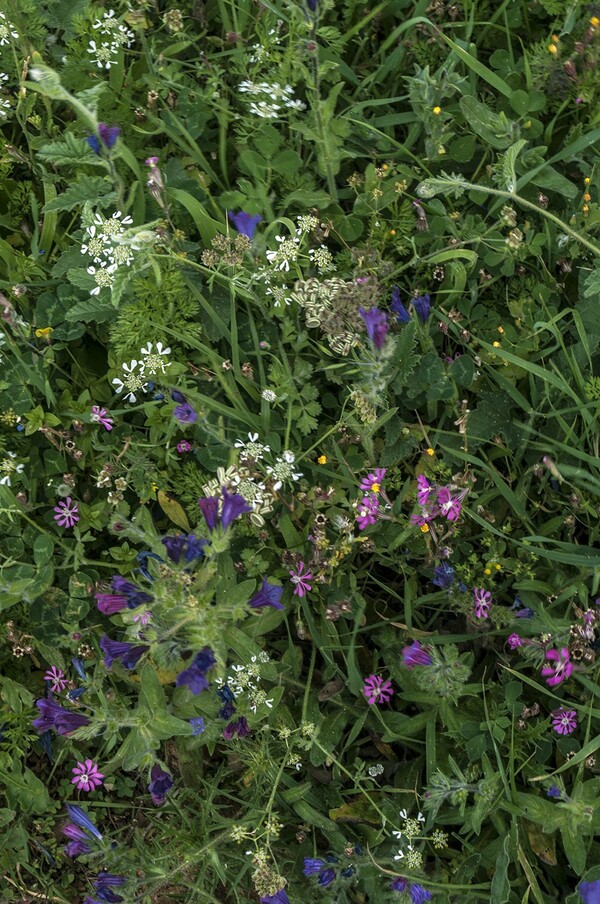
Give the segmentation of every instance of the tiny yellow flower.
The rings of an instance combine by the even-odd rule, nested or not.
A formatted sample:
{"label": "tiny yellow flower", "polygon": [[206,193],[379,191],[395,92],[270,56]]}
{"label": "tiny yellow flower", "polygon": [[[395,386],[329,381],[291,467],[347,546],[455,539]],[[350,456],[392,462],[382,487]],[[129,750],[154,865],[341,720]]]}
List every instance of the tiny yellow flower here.
{"label": "tiny yellow flower", "polygon": [[554,55],[556,55],[558,51],[558,48],[556,44],[552,43],[548,46],[548,51]]}
{"label": "tiny yellow flower", "polygon": [[52,327],[47,327],[45,328],[40,328],[35,330],[35,337],[37,338],[50,339],[51,335],[54,330]]}
{"label": "tiny yellow flower", "polygon": [[504,329],[502,326],[498,326],[497,329],[498,333],[503,334],[504,334]]}
{"label": "tiny yellow flower", "polygon": [[429,455],[431,457],[435,455],[435,451],[433,448],[429,447],[428,449],[427,447],[426,454]]}
{"label": "tiny yellow flower", "polygon": [[395,229],[391,229],[389,232],[390,236],[394,236],[396,235],[396,231]]}
{"label": "tiny yellow flower", "polygon": [[438,115],[441,114],[442,110],[443,109],[439,106],[435,106],[432,111],[434,115]]}
{"label": "tiny yellow flower", "polygon": [[389,168],[388,164],[384,163],[382,166],[382,169],[385,171],[387,171]]}
{"label": "tiny yellow flower", "polygon": [[501,570],[501,565],[497,563],[496,562],[494,566],[497,571]]}
{"label": "tiny yellow flower", "polygon": [[151,484],[151,488],[153,492],[157,492],[159,488],[159,487],[157,484],[153,483]]}
{"label": "tiny yellow flower", "polygon": [[590,18],[590,25],[595,28],[599,27],[600,25],[600,19],[596,16],[594,16]]}
{"label": "tiny yellow flower", "polygon": [[591,196],[587,191],[583,196],[583,200],[587,202],[591,200]]}
{"label": "tiny yellow flower", "polygon": [[590,177],[585,177],[584,180],[585,185],[589,185],[591,181]]}
{"label": "tiny yellow flower", "polygon": [[494,341],[493,343],[493,347],[498,348],[502,347],[501,346],[501,343],[498,341]]}
{"label": "tiny yellow flower", "polygon": [[420,529],[421,531],[421,532],[425,533],[429,532],[429,525],[427,524],[423,524]]}
{"label": "tiny yellow flower", "polygon": [[589,213],[589,209],[590,211],[589,205],[585,204],[584,204],[582,208],[582,212],[586,215]]}
{"label": "tiny yellow flower", "polygon": [[486,568],[485,570],[484,568],[484,574],[487,575],[491,575],[491,570],[490,568]]}
{"label": "tiny yellow flower", "polygon": [[371,491],[376,494],[380,492],[380,484],[378,483],[373,483],[371,486]]}
{"label": "tiny yellow flower", "polygon": [[325,465],[327,462],[327,456],[323,454],[317,458],[317,463],[320,465]]}

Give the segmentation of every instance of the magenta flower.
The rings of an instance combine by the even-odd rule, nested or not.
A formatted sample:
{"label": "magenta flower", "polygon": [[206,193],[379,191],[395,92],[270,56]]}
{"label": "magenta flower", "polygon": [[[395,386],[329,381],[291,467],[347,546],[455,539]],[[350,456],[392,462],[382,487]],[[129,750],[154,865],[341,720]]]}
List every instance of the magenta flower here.
{"label": "magenta flower", "polygon": [[489,614],[489,609],[492,602],[491,593],[483,588],[476,588],[473,590],[475,607],[475,613],[477,618],[487,618]]}
{"label": "magenta flower", "polygon": [[72,500],[69,496],[63,501],[59,502],[54,508],[55,513],[54,519],[60,527],[64,527],[71,528],[80,520],[79,515],[78,503]]}
{"label": "magenta flower", "polygon": [[394,692],[390,679],[385,681],[381,677],[374,675],[370,675],[365,681],[363,691],[369,705],[385,703],[389,702]]}
{"label": "magenta flower", "polygon": [[72,770],[75,776],[70,783],[75,784],[78,790],[82,790],[87,792],[92,791],[103,784],[104,775],[98,771],[98,766],[90,759],[86,759],[83,763],[79,762]]}
{"label": "magenta flower", "polygon": [[53,666],[48,669],[44,675],[44,680],[51,682],[51,690],[56,693],[62,692],[68,684],[68,683],[62,670],[57,667]]}
{"label": "magenta flower", "polygon": [[424,648],[419,641],[415,641],[409,646],[402,648],[403,663],[407,668],[411,669],[417,665],[428,666],[432,664],[433,660],[427,648]]}
{"label": "magenta flower", "polygon": [[377,523],[379,510],[379,499],[374,495],[369,496],[364,496],[358,507],[356,520],[360,530],[364,530],[368,527]]}
{"label": "magenta flower", "polygon": [[417,503],[422,506],[427,505],[430,495],[433,491],[433,488],[427,479],[424,475],[418,475],[417,480]]}
{"label": "magenta flower", "polygon": [[450,521],[456,521],[460,515],[461,511],[461,502],[459,498],[453,496],[447,487],[442,487],[437,494],[437,500],[440,507],[440,512]]}
{"label": "magenta flower", "polygon": [[361,480],[360,489],[368,493],[378,493],[380,490],[380,486],[386,474],[386,468],[377,468],[373,473],[369,473],[366,477]]}
{"label": "magenta flower", "polygon": [[543,677],[546,677],[547,684],[552,687],[560,685],[565,680],[570,677],[573,671],[573,666],[570,660],[570,654],[568,648],[564,647],[560,651],[552,649],[546,653],[546,659],[550,661],[554,665],[547,665],[542,668],[541,673]]}
{"label": "magenta flower", "polygon": [[95,405],[92,406],[90,418],[95,423],[101,423],[107,431],[112,431],[114,420],[110,416],[109,418],[107,409]]}
{"label": "magenta flower", "polygon": [[507,638],[507,642],[511,650],[515,651],[514,650],[523,645],[523,640],[518,634],[514,633]]}
{"label": "magenta flower", "polygon": [[552,721],[552,727],[559,735],[569,735],[576,729],[578,724],[576,711],[572,710],[567,710],[562,707],[551,712]]}
{"label": "magenta flower", "polygon": [[182,440],[178,442],[176,447],[178,452],[181,454],[185,453],[190,452],[192,448],[191,444],[186,440]]}
{"label": "magenta flower", "polygon": [[308,570],[304,571],[305,567],[305,563],[302,560],[299,564],[296,571],[292,570],[289,571],[291,584],[294,584],[294,589],[293,594],[302,597],[313,588],[309,582],[313,579],[313,575]]}

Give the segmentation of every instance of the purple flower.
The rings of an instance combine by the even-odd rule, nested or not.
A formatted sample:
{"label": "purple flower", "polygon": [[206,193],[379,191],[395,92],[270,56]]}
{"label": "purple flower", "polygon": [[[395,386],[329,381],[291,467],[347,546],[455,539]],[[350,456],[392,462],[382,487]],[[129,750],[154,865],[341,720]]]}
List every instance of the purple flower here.
{"label": "purple flower", "polygon": [[241,717],[236,720],[228,724],[223,731],[223,738],[230,740],[236,735],[239,737],[245,737],[251,732],[247,721],[245,717]]}
{"label": "purple flower", "polygon": [[230,221],[235,227],[239,233],[246,236],[252,241],[257,225],[262,221],[262,217],[259,215],[253,215],[242,211],[236,214],[228,211],[228,217]]}
{"label": "purple flower", "polygon": [[377,523],[379,511],[379,500],[377,496],[372,495],[370,496],[364,496],[358,506],[356,519],[359,529],[363,530],[372,525]]}
{"label": "purple flower", "polygon": [[568,710],[561,707],[551,712],[553,729],[560,735],[568,735],[575,731],[578,724],[576,710]]}
{"label": "purple flower", "polygon": [[408,880],[402,877],[396,877],[390,884],[390,888],[395,891],[404,892],[408,890],[408,893],[412,904],[424,904],[431,899],[431,893],[417,883],[409,883]]}
{"label": "purple flower", "polygon": [[252,507],[247,504],[243,496],[239,494],[232,494],[228,493],[226,487],[222,487],[222,491],[223,501],[221,513],[221,527],[226,530],[232,521],[242,514],[251,513]]}
{"label": "purple flower", "polygon": [[75,784],[78,790],[91,791],[103,784],[104,775],[98,771],[98,766],[91,759],[87,759],[83,762],[77,762],[76,766],[71,769],[75,777],[71,780],[71,784]]}
{"label": "purple flower", "polygon": [[452,585],[454,581],[454,568],[444,561],[443,563],[438,566],[434,569],[434,575],[432,581],[433,584],[441,589],[449,589]]}
{"label": "purple flower", "polygon": [[85,716],[81,714],[71,712],[56,703],[51,699],[43,698],[35,702],[40,712],[40,717],[32,722],[33,726],[41,733],[54,728],[58,734],[67,735],[81,727],[85,726],[89,724],[89,719]]}
{"label": "purple flower", "polygon": [[50,667],[43,676],[45,681],[52,682],[51,686],[51,690],[56,693],[59,693],[64,690],[68,683],[62,670],[55,666]]}
{"label": "purple flower", "polygon": [[568,648],[564,647],[559,651],[554,649],[547,651],[546,658],[554,665],[547,665],[542,668],[541,673],[546,679],[547,684],[552,687],[560,685],[565,680],[570,677],[573,671],[573,666],[570,660],[570,654]]}
{"label": "purple flower", "polygon": [[394,693],[391,681],[388,680],[384,681],[380,676],[372,675],[365,680],[363,691],[369,705],[387,703],[391,698]]}
{"label": "purple flower", "polygon": [[285,608],[280,602],[283,591],[283,587],[275,584],[271,584],[266,578],[262,578],[262,587],[253,595],[248,604],[252,608],[261,608],[268,606],[281,610]]}
{"label": "purple flower", "polygon": [[514,650],[523,645],[523,641],[521,637],[516,633],[512,633],[507,639],[507,643],[510,649],[514,651]]}
{"label": "purple flower", "polygon": [[308,570],[304,571],[305,567],[305,563],[302,560],[298,565],[295,571],[291,570],[289,571],[290,577],[290,581],[294,586],[293,594],[302,597],[313,588],[309,582],[313,579],[313,575]]}
{"label": "purple flower", "polygon": [[106,668],[110,669],[114,661],[118,659],[126,669],[133,669],[139,660],[150,648],[144,645],[137,645],[126,642],[120,642],[113,640],[106,635],[102,635],[99,643],[100,647],[105,654],[104,661]]}
{"label": "purple flower", "polygon": [[98,128],[98,135],[93,135],[87,136],[85,140],[93,151],[99,156],[101,152],[101,143],[109,150],[113,148],[120,134],[120,128],[116,126],[109,126],[104,123],[99,123]]}
{"label": "purple flower", "polygon": [[108,417],[108,410],[95,405],[92,406],[90,418],[92,422],[101,423],[109,433],[113,428],[113,424],[114,422],[112,418]]}
{"label": "purple flower", "polygon": [[181,440],[176,444],[177,451],[181,454],[190,452],[192,448],[191,444],[186,440]]}
{"label": "purple flower", "polygon": [[412,306],[417,316],[422,323],[426,322],[430,314],[431,306],[429,293],[412,299]]}
{"label": "purple flower", "polygon": [[547,796],[551,798],[561,798],[562,794],[561,790],[555,785],[551,785],[547,791]]}
{"label": "purple flower", "polygon": [[372,493],[376,494],[380,492],[381,485],[386,474],[387,469],[383,468],[376,468],[373,472],[369,473],[366,477],[361,480],[360,489],[367,493]]}
{"label": "purple flower", "polygon": [[62,833],[72,840],[65,846],[64,851],[67,856],[72,857],[76,857],[92,851],[91,840],[89,836],[82,829],[75,825],[68,824],[62,828]]}
{"label": "purple flower", "polygon": [[371,307],[369,311],[365,311],[361,306],[359,312],[364,321],[369,338],[377,350],[381,349],[386,339],[389,330],[389,326],[387,314],[376,307]]}
{"label": "purple flower", "polygon": [[79,515],[78,503],[69,496],[65,500],[58,503],[54,508],[55,513],[54,519],[60,527],[64,527],[71,528],[80,520]]}
{"label": "purple flower", "polygon": [[434,492],[434,488],[430,484],[426,477],[422,474],[417,477],[417,501],[419,505],[423,506],[428,504],[429,496]]}
{"label": "purple flower", "polygon": [[392,301],[390,307],[391,311],[395,314],[399,323],[407,324],[410,320],[410,314],[406,308],[405,308],[400,299],[400,293],[399,289],[396,285],[392,291]]}
{"label": "purple flower", "polygon": [[475,614],[477,618],[487,618],[489,614],[489,609],[492,602],[491,593],[483,588],[477,588],[473,589],[475,609]]}
{"label": "purple flower", "polygon": [[198,418],[198,414],[191,404],[187,402],[184,402],[174,408],[172,414],[179,423],[186,424],[192,424],[196,422]]}
{"label": "purple flower", "polygon": [[304,862],[303,875],[308,876],[316,875],[318,878],[318,883],[323,887],[327,887],[335,878],[335,869],[329,864],[332,862],[337,862],[336,858],[328,858],[328,862],[318,858],[305,858]]}
{"label": "purple flower", "polygon": [[176,687],[185,686],[190,690],[192,694],[197,695],[209,687],[209,683],[206,677],[206,672],[212,668],[216,661],[213,651],[207,646],[197,653],[192,662],[188,667],[179,673],[176,679]]}
{"label": "purple flower", "polygon": [[600,879],[589,882],[581,882],[578,887],[579,894],[582,900],[583,904],[600,904]]}
{"label": "purple flower", "polygon": [[437,501],[439,505],[441,514],[442,514],[450,521],[457,521],[461,512],[461,500],[457,497],[452,496],[450,490],[446,487],[441,487],[437,493]]}
{"label": "purple flower", "polygon": [[419,641],[415,641],[409,646],[404,647],[402,651],[403,663],[407,668],[411,669],[417,665],[424,666],[428,666],[432,664],[433,660],[427,649],[423,647]]}
{"label": "purple flower", "polygon": [[[66,808],[70,818],[76,826],[66,826],[63,830],[67,837],[76,838],[81,838],[81,834],[77,834],[80,829],[84,829],[97,839],[102,840],[102,835],[83,809],[76,805],[67,804]],[[73,830],[68,833],[67,829]]]}
{"label": "purple flower", "polygon": [[123,897],[111,890],[116,887],[122,887],[126,881],[125,877],[103,872],[98,875],[97,879],[93,882],[95,891],[101,901],[111,904],[117,904],[117,902],[123,901]]}
{"label": "purple flower", "polygon": [[201,510],[209,530],[214,530],[217,524],[219,504],[219,500],[218,497],[205,497],[198,499],[198,504]]}
{"label": "purple flower", "polygon": [[99,592],[94,595],[96,600],[99,611],[106,615],[111,615],[126,608],[133,609],[152,601],[154,597],[119,575],[115,575],[112,579],[112,587],[113,593],[107,593]]}
{"label": "purple flower", "polygon": [[197,717],[190,720],[189,721],[190,726],[193,728],[193,737],[198,736],[205,731],[205,721],[203,717]]}
{"label": "purple flower", "polygon": [[151,780],[148,786],[152,802],[156,806],[161,806],[165,802],[167,793],[170,791],[174,783],[171,775],[161,768],[160,764],[156,764],[152,767],[151,774]]}
{"label": "purple flower", "polygon": [[281,889],[273,895],[267,895],[260,898],[260,904],[290,904],[288,895],[284,889]]}
{"label": "purple flower", "polygon": [[166,546],[168,558],[178,565],[183,553],[186,564],[200,557],[204,554],[204,548],[209,542],[202,538],[197,538],[192,534],[189,535],[167,536],[160,541]]}

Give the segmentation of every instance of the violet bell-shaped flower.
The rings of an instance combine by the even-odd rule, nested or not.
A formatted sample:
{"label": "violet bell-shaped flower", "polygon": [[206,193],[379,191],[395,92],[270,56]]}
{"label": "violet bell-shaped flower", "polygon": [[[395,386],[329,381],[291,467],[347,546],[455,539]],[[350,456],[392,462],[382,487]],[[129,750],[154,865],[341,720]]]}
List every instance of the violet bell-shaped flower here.
{"label": "violet bell-shaped flower", "polygon": [[228,218],[240,234],[245,235],[248,239],[252,240],[254,236],[257,226],[262,220],[262,216],[257,214],[253,215],[243,211],[236,214],[228,211]]}
{"label": "violet bell-shaped flower", "polygon": [[151,780],[148,786],[152,802],[156,806],[161,806],[166,801],[166,796],[173,786],[174,782],[172,776],[162,768],[159,764],[155,764],[152,768],[151,773]]}
{"label": "violet bell-shaped flower", "polygon": [[262,587],[250,599],[248,604],[252,609],[262,608],[269,606],[281,610],[285,608],[280,601],[283,593],[283,587],[275,584],[271,584],[266,578],[262,578]]}
{"label": "violet bell-shaped flower", "polygon": [[405,324],[409,322],[411,318],[410,314],[403,304],[400,298],[400,292],[398,287],[394,286],[392,293],[392,300],[390,305],[390,309],[396,316],[399,323]]}
{"label": "violet bell-shaped flower", "polygon": [[104,662],[107,669],[110,669],[114,661],[117,660],[127,669],[133,669],[139,660],[150,648],[145,645],[137,645],[132,643],[115,641],[110,638],[106,635],[102,635],[99,643],[100,647],[105,655]]}
{"label": "violet bell-shaped flower", "polygon": [[178,674],[175,682],[177,687],[184,686],[190,690],[192,694],[196,695],[209,688],[209,683],[206,677],[206,673],[213,667],[216,661],[213,651],[207,646],[197,653],[189,666]]}
{"label": "violet bell-shaped flower", "polygon": [[364,321],[369,338],[377,350],[380,350],[383,346],[388,334],[389,328],[387,313],[375,307],[371,307],[367,312],[364,308],[360,307],[359,312]]}
{"label": "violet bell-shaped flower", "polygon": [[40,717],[32,722],[33,726],[41,733],[54,728],[58,734],[64,735],[68,735],[79,728],[88,725],[90,720],[85,716],[79,713],[69,711],[55,702],[51,699],[43,698],[35,702],[40,712]]}

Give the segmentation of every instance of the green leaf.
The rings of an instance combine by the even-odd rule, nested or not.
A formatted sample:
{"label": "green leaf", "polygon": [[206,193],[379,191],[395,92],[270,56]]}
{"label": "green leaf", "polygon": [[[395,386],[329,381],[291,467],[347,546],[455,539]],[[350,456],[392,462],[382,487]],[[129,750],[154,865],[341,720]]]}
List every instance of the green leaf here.
{"label": "green leaf", "polygon": [[12,763],[8,768],[0,770],[0,787],[4,787],[6,798],[10,807],[17,807],[29,813],[41,814],[49,809],[51,802],[47,789],[41,780],[37,778],[31,770],[25,767],[21,770],[20,764]]}
{"label": "green leaf", "polygon": [[502,848],[496,859],[495,868],[490,890],[491,900],[496,904],[506,904],[509,900],[511,891],[508,876],[508,868],[510,861],[509,851],[510,845],[510,835],[506,834],[504,838]]}
{"label": "green leaf", "polygon": [[218,232],[225,232],[224,225],[211,218],[202,204],[188,192],[182,189],[171,188],[168,192],[169,197],[186,208],[186,209],[193,219],[199,234],[206,246],[210,246],[212,240]]}
{"label": "green leaf", "polygon": [[52,558],[54,551],[54,541],[48,534],[42,534],[35,538],[33,549],[33,554],[34,562],[38,565],[45,565],[49,563]]}
{"label": "green leaf", "polygon": [[488,144],[499,150],[504,150],[519,137],[519,128],[516,123],[508,119],[503,112],[496,113],[472,96],[460,97],[459,106],[471,130],[475,132]]}
{"label": "green leaf", "polygon": [[[464,49],[440,30],[439,35],[452,49],[463,62],[482,79],[506,97],[510,99],[513,93],[513,91],[507,83],[495,73],[478,60],[470,53]],[[475,50],[474,45],[470,46]]]}
{"label": "green leaf", "polygon": [[67,321],[96,322],[100,323],[109,320],[115,319],[117,315],[115,308],[112,303],[102,299],[98,296],[90,296],[90,298],[77,303],[67,311],[65,317]]}
{"label": "green leaf", "polygon": [[140,673],[140,703],[148,709],[151,714],[155,714],[157,710],[166,711],[166,699],[164,691],[160,683],[155,670],[151,664],[146,663],[143,667]]}
{"label": "green leaf", "polygon": [[47,202],[42,209],[44,213],[51,212],[69,211],[76,207],[84,205],[93,199],[96,206],[104,207],[115,202],[116,194],[109,180],[98,176],[89,176],[85,174],[80,174],[77,180],[55,198]]}
{"label": "green leaf", "polygon": [[103,161],[94,154],[84,140],[76,137],[70,132],[65,132],[62,139],[45,144],[37,150],[37,155],[41,160],[49,162],[56,166],[62,165],[76,167],[84,163],[88,165],[104,166]]}
{"label": "green leaf", "polygon": [[524,139],[520,139],[505,151],[502,162],[504,182],[507,190],[513,194],[516,190],[517,178],[515,168],[516,159],[528,142]]}

